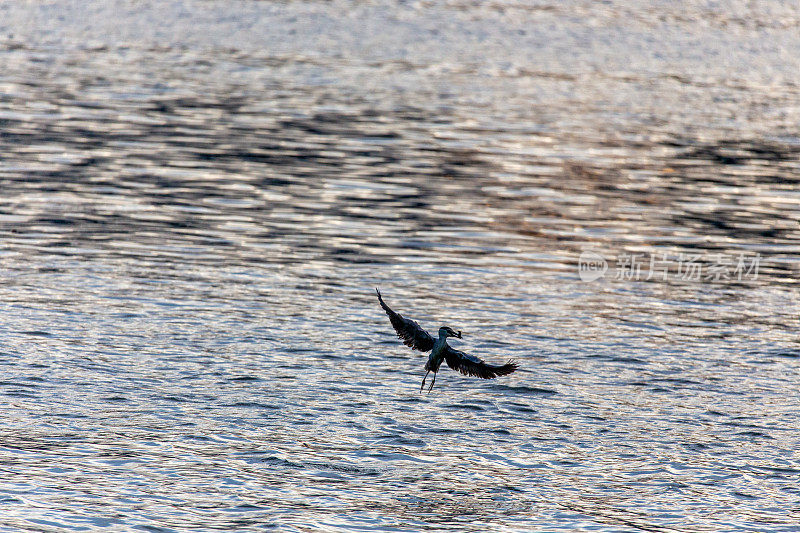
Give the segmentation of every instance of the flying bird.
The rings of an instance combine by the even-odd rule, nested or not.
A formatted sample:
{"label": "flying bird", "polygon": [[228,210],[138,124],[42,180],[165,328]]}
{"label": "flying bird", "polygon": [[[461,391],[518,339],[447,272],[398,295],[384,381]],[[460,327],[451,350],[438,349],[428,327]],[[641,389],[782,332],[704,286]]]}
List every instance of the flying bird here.
{"label": "flying bird", "polygon": [[465,375],[478,377],[484,379],[491,379],[513,373],[519,367],[512,359],[503,365],[495,365],[489,364],[476,357],[454,349],[447,344],[447,337],[462,338],[461,331],[456,331],[446,325],[439,328],[437,340],[428,333],[415,321],[405,318],[391,309],[383,300],[380,291],[376,288],[377,296],[380,304],[388,316],[398,336],[407,347],[424,352],[431,352],[425,366],[426,373],[419,392],[422,392],[427,378],[430,372],[434,373],[428,392],[432,390],[441,363],[445,360],[450,368],[458,371]]}

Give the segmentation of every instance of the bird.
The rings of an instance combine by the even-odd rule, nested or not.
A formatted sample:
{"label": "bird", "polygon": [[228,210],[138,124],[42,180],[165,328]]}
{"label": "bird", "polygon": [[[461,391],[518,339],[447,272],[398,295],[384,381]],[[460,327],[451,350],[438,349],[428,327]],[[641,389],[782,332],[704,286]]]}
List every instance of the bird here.
{"label": "bird", "polygon": [[509,360],[505,365],[495,365],[487,363],[479,358],[454,349],[446,343],[448,337],[462,338],[462,332],[455,330],[448,326],[441,326],[438,331],[438,336],[436,340],[415,321],[405,318],[391,309],[384,301],[380,291],[376,288],[379,303],[388,316],[392,325],[398,336],[407,347],[423,352],[431,352],[425,365],[426,372],[419,392],[423,391],[428,376],[432,371],[434,375],[428,390],[429,394],[434,386],[436,376],[444,360],[450,368],[468,376],[490,379],[510,374],[518,369],[518,364],[513,360]]}

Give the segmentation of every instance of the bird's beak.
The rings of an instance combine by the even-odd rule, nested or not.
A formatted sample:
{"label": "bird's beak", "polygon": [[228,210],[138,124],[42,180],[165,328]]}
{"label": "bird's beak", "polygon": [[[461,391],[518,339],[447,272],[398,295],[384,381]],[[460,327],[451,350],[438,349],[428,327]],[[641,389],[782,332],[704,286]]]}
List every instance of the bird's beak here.
{"label": "bird's beak", "polygon": [[461,339],[462,337],[462,332],[459,330],[457,333],[457,338]]}

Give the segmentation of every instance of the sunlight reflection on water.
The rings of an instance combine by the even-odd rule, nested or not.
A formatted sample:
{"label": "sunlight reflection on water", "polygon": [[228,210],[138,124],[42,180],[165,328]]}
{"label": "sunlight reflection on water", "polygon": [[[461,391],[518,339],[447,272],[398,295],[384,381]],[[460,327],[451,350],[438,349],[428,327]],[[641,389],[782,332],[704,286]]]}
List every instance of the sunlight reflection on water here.
{"label": "sunlight reflection on water", "polygon": [[[1,40],[0,195],[2,342],[3,437],[2,530],[106,529],[373,530],[764,531],[796,528],[798,491],[796,289],[800,240],[798,193],[798,90],[792,82],[797,60],[775,51],[796,41],[796,16],[775,6],[726,5],[725,10],[570,3],[539,6],[427,2],[388,8],[358,3],[206,3],[190,14],[176,2],[110,15],[106,3],[87,2],[54,18],[54,7],[2,5],[15,34]],[[399,344],[373,296],[379,286],[390,305],[432,330],[445,323],[465,332],[453,345],[494,361],[516,358],[523,369],[508,377],[485,383],[443,370],[431,395],[418,395],[424,358]],[[719,257],[736,258],[761,258],[756,277],[686,280],[677,269],[679,258],[694,256],[707,274]],[[578,276],[578,257],[588,249],[608,260],[606,276],[587,284]],[[734,48],[735,68],[707,64],[707,58],[757,32],[750,49]],[[633,253],[643,257],[643,275],[624,280],[623,264]],[[668,254],[667,279],[649,275],[647,259]],[[661,57],[643,35],[665,26],[679,31],[665,34]]]}

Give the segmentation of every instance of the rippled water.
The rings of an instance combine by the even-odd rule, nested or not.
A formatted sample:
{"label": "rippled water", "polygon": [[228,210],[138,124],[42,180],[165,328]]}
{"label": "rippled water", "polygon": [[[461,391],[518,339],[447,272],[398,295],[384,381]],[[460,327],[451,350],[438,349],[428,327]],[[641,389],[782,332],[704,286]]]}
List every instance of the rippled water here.
{"label": "rippled water", "polygon": [[[2,393],[0,524],[3,530],[338,530],[797,531],[800,518],[798,283],[800,276],[800,109],[798,3],[475,3],[458,0],[423,2],[84,2],[79,5],[0,3],[0,276]],[[389,305],[434,331],[443,323],[465,331],[457,347],[497,363],[515,357],[523,370],[488,383],[443,369],[430,396],[418,394],[425,358],[400,345],[374,297],[380,286]],[[579,278],[579,255],[598,253],[609,269],[595,282]],[[703,275],[686,275],[690,256]],[[735,271],[740,258],[759,270]],[[628,269],[634,255],[643,271]]]}

